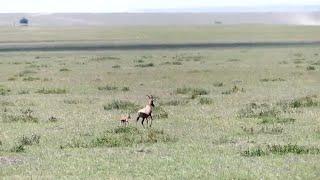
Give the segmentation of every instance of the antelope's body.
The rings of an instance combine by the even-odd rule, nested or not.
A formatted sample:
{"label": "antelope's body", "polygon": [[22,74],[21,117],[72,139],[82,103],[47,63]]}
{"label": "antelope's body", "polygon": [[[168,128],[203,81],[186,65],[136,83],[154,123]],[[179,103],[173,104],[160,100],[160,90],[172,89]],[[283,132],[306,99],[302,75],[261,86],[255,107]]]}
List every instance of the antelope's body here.
{"label": "antelope's body", "polygon": [[151,119],[150,126],[151,128],[153,118],[152,117],[152,110],[154,106],[153,101],[153,97],[151,96],[147,96],[148,98],[148,103],[144,108],[139,110],[138,112],[138,116],[136,120],[138,122],[141,117],[142,119],[142,123],[141,121],[143,128],[144,126],[144,121],[147,120],[147,124],[149,124],[148,118],[150,117]]}
{"label": "antelope's body", "polygon": [[126,126],[129,122],[130,118],[131,119],[130,115],[126,116],[122,116],[120,119],[121,124]]}

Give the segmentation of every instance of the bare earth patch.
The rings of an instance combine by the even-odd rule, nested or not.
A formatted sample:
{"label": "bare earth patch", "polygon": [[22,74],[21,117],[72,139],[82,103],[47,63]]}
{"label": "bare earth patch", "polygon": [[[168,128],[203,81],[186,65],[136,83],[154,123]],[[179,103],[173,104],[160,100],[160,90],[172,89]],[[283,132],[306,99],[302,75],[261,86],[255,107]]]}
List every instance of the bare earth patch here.
{"label": "bare earth patch", "polygon": [[22,163],[22,159],[15,157],[0,157],[0,166],[13,165]]}

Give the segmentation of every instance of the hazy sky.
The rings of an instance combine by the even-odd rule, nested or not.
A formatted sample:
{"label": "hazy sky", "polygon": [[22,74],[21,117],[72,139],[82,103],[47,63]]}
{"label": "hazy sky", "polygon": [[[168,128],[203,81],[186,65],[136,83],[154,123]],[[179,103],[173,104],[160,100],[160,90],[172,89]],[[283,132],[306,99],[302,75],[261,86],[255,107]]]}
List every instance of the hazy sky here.
{"label": "hazy sky", "polygon": [[177,8],[179,9],[202,8],[218,7],[235,6],[253,6],[276,5],[320,5],[320,0],[0,0],[1,5],[0,10],[1,13],[10,12],[26,12],[41,13],[64,12],[135,12],[143,10],[162,9],[173,9]]}

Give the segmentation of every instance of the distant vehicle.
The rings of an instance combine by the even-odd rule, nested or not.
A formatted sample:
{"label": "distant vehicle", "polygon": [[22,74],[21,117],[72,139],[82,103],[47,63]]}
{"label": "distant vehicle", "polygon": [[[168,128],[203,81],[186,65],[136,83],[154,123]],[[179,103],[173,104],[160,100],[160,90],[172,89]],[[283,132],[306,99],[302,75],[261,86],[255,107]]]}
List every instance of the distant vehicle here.
{"label": "distant vehicle", "polygon": [[26,18],[24,16],[21,20],[20,18],[20,22],[19,20],[20,25],[24,26],[28,26],[29,22],[30,21]]}

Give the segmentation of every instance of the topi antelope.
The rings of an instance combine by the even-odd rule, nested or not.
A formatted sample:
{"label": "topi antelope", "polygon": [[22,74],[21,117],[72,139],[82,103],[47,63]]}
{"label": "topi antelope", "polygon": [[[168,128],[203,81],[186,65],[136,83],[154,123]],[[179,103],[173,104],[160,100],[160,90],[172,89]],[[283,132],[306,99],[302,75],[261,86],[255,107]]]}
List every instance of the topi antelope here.
{"label": "topi antelope", "polygon": [[147,124],[149,124],[148,118],[150,117],[151,119],[150,123],[150,127],[151,127],[153,118],[152,117],[152,110],[154,106],[153,100],[154,101],[152,94],[151,96],[147,95],[148,100],[148,104],[145,107],[145,108],[139,110],[138,112],[138,116],[136,120],[137,123],[141,117],[142,119],[142,125],[144,128],[144,122],[145,118],[147,120]]}
{"label": "topi antelope", "polygon": [[128,126],[126,125],[130,122],[129,121],[131,118],[130,114],[126,116],[122,116],[120,119],[121,125]]}

